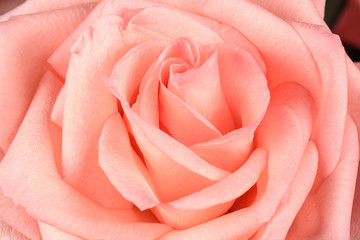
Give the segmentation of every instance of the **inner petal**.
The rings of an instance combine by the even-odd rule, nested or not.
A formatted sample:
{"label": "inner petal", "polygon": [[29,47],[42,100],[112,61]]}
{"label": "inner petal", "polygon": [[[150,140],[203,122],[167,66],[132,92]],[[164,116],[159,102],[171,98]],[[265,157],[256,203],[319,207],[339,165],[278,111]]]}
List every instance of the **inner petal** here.
{"label": "inner petal", "polygon": [[224,134],[236,128],[229,108],[227,104],[221,87],[218,66],[217,55],[215,52],[206,62],[199,67],[190,69],[182,73],[170,72],[170,75],[168,85],[169,90],[171,91],[191,107],[204,116],[208,120],[223,134]]}

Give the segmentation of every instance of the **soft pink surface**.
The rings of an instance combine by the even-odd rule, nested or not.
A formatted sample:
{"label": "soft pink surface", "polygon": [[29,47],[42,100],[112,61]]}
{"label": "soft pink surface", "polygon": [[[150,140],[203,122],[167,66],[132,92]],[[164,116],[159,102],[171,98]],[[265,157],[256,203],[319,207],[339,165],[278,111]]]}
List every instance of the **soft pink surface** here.
{"label": "soft pink surface", "polygon": [[333,35],[322,20],[325,1],[268,1],[168,0],[104,1],[74,0],[60,1],[28,0],[26,3],[0,17],[0,144],[0,218],[29,239],[305,239],[357,239],[360,235],[359,183],[356,186],[359,159],[360,101],[360,72],[347,57],[337,36]]}

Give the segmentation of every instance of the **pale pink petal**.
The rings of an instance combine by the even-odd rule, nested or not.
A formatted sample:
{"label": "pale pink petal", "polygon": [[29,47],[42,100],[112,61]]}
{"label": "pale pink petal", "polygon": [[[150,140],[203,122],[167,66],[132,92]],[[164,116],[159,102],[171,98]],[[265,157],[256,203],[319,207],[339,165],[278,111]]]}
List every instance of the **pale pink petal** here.
{"label": "pale pink petal", "polygon": [[191,68],[184,72],[171,72],[168,83],[168,89],[185,102],[190,107],[197,111],[199,113],[215,126],[217,130],[224,134],[225,134],[235,129],[235,124],[221,87],[221,83],[218,64],[218,57],[216,51],[200,66],[196,68]]}
{"label": "pale pink petal", "polygon": [[[266,164],[266,151],[259,149],[255,151],[243,167],[233,174],[216,184],[197,192],[169,203],[160,203],[154,194],[152,184],[147,172],[140,159],[131,148],[125,127],[119,115],[113,115],[105,124],[100,142],[101,149],[100,164],[108,175],[112,182],[123,195],[134,203],[141,209],[147,209],[156,206],[153,210],[161,221],[177,228],[182,228],[192,226],[206,221],[222,214],[228,210],[231,205],[233,200],[248,190],[256,181]],[[241,187],[235,185],[241,181]]]}
{"label": "pale pink petal", "polygon": [[112,183],[124,197],[135,204],[142,211],[150,208],[159,203],[152,181],[144,164],[131,145],[128,131],[121,117],[118,113],[114,113],[105,123],[99,142],[99,163],[102,168]]}
{"label": "pale pink petal", "polygon": [[221,86],[224,92],[225,97],[230,108],[237,127],[244,127],[244,129],[240,129],[228,134],[230,136],[225,136],[214,140],[210,143],[202,143],[191,147],[194,151],[210,163],[227,170],[233,171],[242,165],[249,153],[252,143],[253,133],[257,126],[260,122],[268,106],[270,95],[266,79],[261,68],[251,55],[234,45],[217,44],[210,47],[218,50],[218,57]]}
{"label": "pale pink petal", "polygon": [[205,118],[200,114],[185,103],[171,92],[160,82],[159,101],[159,109],[160,125],[164,131],[168,133],[174,138],[178,141],[187,146],[189,146],[195,143],[204,142],[220,137],[221,137],[221,133]]}
{"label": "pale pink petal", "polygon": [[341,147],[341,142],[343,137],[347,110],[347,82],[346,61],[344,49],[338,36],[328,32],[326,28],[319,26],[307,24],[292,23],[295,29],[304,40],[311,51],[318,66],[319,71],[321,75],[322,89],[321,105],[317,107],[318,115],[315,123],[313,136],[319,151],[319,165],[317,178],[321,179],[331,173],[339,160]]}
{"label": "pale pink petal", "polygon": [[[350,235],[350,227],[351,213],[358,167],[359,161],[359,153],[358,136],[354,122],[348,117],[346,123],[344,138],[342,144],[340,160],[333,171],[322,183],[317,189],[313,189],[300,210],[290,230],[288,237],[290,239],[349,239]],[[359,204],[355,202],[353,204]]]}
{"label": "pale pink petal", "polygon": [[128,103],[121,99],[115,89],[112,89],[113,93],[121,100],[125,114],[128,119],[136,141],[141,151],[144,155],[146,165],[157,189],[159,193],[160,200],[165,202],[173,200],[204,188],[226,177],[230,173],[212,166],[196,155],[186,147],[165,133],[144,120],[129,107]]}
{"label": "pale pink petal", "polygon": [[285,239],[289,229],[293,221],[306,198],[312,187],[316,174],[318,159],[318,154],[315,143],[311,141],[307,146],[302,160],[299,166],[298,171],[295,176],[293,181],[289,187],[285,195],[289,195],[289,201],[282,203],[273,217],[269,222],[261,227],[253,239]]}
{"label": "pale pink petal", "polygon": [[75,237],[77,236],[64,232],[57,228],[50,225],[46,224],[42,222],[38,222],[41,234],[42,239],[45,240],[83,240],[83,238]]}
{"label": "pale pink petal", "polygon": [[[348,57],[347,59],[348,84],[348,114],[350,115],[357,127],[358,136],[360,136],[360,104],[359,106],[360,100],[360,76],[359,67],[360,67],[359,63],[354,64]],[[360,168],[358,172],[353,208],[352,212],[351,227],[351,239],[355,240],[359,238],[360,234],[360,174]],[[360,138],[359,140],[359,147],[360,145]]]}
{"label": "pale pink petal", "polygon": [[100,15],[102,10],[104,6],[104,1],[102,1],[97,5],[93,9],[71,34],[61,44],[49,57],[48,62],[57,73],[64,78],[66,77],[67,70],[69,62],[71,55],[71,48],[76,41],[80,37],[84,30],[91,26]]}
{"label": "pale pink petal", "polygon": [[290,1],[284,0],[273,1],[261,0],[250,0],[255,3],[278,16],[283,19],[291,20],[301,22],[303,22],[325,26],[326,25],[323,19],[325,11],[325,0],[294,0]]}
{"label": "pale pink petal", "polygon": [[17,231],[13,228],[0,220],[0,236],[4,239],[9,240],[7,239],[14,240],[28,240],[30,239],[26,237],[19,232]]}
{"label": "pale pink petal", "polygon": [[120,95],[130,103],[134,102],[137,96],[139,90],[140,84],[146,72],[150,67],[153,62],[158,58],[161,52],[166,45],[166,42],[160,41],[149,41],[141,44],[129,50],[115,65],[113,69],[110,77],[106,80],[106,84],[115,88],[118,89]]}
{"label": "pale pink petal", "polygon": [[147,212],[140,213],[137,209],[121,210],[105,208],[86,198],[76,190],[63,182],[58,172],[54,157],[53,146],[60,145],[60,139],[54,140],[52,136],[61,134],[60,129],[50,121],[50,113],[61,85],[54,75],[47,73],[41,81],[36,95],[13,143],[0,165],[0,184],[5,196],[11,197],[15,203],[23,206],[28,214],[40,221],[58,228],[63,231],[88,239],[134,239],[157,238],[171,229],[167,226],[152,222],[156,222],[152,215]]}
{"label": "pale pink petal", "polygon": [[5,21],[12,17],[20,15],[31,14],[54,10],[73,6],[88,3],[96,3],[100,1],[101,0],[64,0],[60,1],[38,0],[27,0],[27,1],[3,15],[0,16],[0,22]]}
{"label": "pale pink petal", "polygon": [[0,74],[3,78],[0,82],[0,149],[5,154],[18,129],[34,94],[40,78],[46,67],[45,61],[51,53],[61,42],[88,13],[92,8],[86,5],[80,7],[63,9],[45,13],[31,15],[27,15],[14,18],[10,21],[0,23]]}
{"label": "pale pink petal", "polygon": [[68,85],[64,85],[60,91],[57,97],[52,110],[51,118],[54,123],[60,127],[62,127],[63,123],[63,119],[65,100],[65,94],[67,86]]}
{"label": "pale pink petal", "polygon": [[[212,165],[225,170],[232,172],[238,169],[247,159],[252,149],[252,144],[253,140],[254,132],[256,128],[257,124],[253,124],[233,131],[225,135],[206,142],[201,142],[195,144],[189,147],[193,151],[199,156],[205,160]],[[197,126],[194,130],[198,131]]]}
{"label": "pale pink petal", "polygon": [[217,44],[213,46],[218,52],[219,71],[221,82],[221,86],[238,128],[239,127],[249,125],[260,122],[269,104],[270,96],[266,78],[260,67],[251,55],[235,45],[225,44]]}
{"label": "pale pink petal", "polygon": [[[224,42],[219,35],[211,29],[206,27],[184,12],[180,10],[172,8],[162,7],[150,7],[144,9],[134,16],[131,19],[128,24],[128,29],[141,26],[141,27],[158,33],[158,37],[164,35],[171,39],[175,39],[181,37],[185,37],[205,45],[216,42]],[[166,24],[163,22],[166,21]]]}
{"label": "pale pink petal", "polygon": [[[286,193],[295,176],[303,155],[308,158],[313,155],[304,154],[311,132],[312,110],[309,106],[311,99],[307,92],[301,87],[295,84],[288,84],[288,86],[281,86],[275,90],[269,109],[262,122],[259,126],[255,136],[258,139],[256,144],[264,147],[269,153],[267,167],[267,171],[263,171],[257,183],[258,190],[255,202],[250,206],[224,215],[208,222],[180,231],[173,231],[165,235],[162,239],[248,239],[264,224],[270,220],[274,215],[279,205],[284,202],[288,201]],[[287,96],[282,97],[285,90],[297,94],[296,100],[292,100],[290,92]],[[293,104],[297,100],[302,100],[297,104]],[[301,125],[305,122],[306,119],[305,127]]]}
{"label": "pale pink petal", "polygon": [[90,28],[85,31],[81,37],[72,48],[73,53],[69,65],[69,69],[66,78],[66,88],[63,119],[62,152],[62,174],[65,180],[81,192],[108,207],[125,209],[129,208],[133,205],[124,199],[116,190],[98,165],[98,141],[102,127],[106,119],[112,114],[118,111],[117,106],[117,100],[105,86],[103,80],[104,77],[110,74],[115,62],[119,57],[122,47],[117,43],[121,41],[121,30],[122,18],[115,16],[108,16],[100,19]]}
{"label": "pale pink petal", "polygon": [[[40,233],[39,231],[39,227],[35,219],[28,215],[22,207],[14,204],[12,200],[3,195],[2,191],[0,191],[0,221],[3,221],[21,233],[25,236],[31,239],[35,239],[37,240],[41,239]],[[1,237],[1,231],[0,234]]]}
{"label": "pale pink petal", "polygon": [[360,65],[359,63],[355,64],[347,57],[347,64],[348,86],[348,110],[349,114],[354,121],[357,126],[359,137],[360,135],[360,104],[359,106],[360,100]]}

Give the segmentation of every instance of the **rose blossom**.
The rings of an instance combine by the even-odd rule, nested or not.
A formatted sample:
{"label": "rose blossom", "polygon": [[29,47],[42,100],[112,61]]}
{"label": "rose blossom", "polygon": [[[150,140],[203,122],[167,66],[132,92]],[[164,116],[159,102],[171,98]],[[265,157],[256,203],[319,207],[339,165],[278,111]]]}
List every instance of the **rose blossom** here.
{"label": "rose blossom", "polygon": [[277,1],[161,0],[55,1],[31,0],[2,16],[0,26],[1,119],[0,130],[0,200],[0,218],[30,239],[311,239],[346,239],[359,237],[355,223],[359,217],[354,197],[359,158],[360,99],[360,72],[345,53],[338,36],[332,34],[323,21],[324,1]]}

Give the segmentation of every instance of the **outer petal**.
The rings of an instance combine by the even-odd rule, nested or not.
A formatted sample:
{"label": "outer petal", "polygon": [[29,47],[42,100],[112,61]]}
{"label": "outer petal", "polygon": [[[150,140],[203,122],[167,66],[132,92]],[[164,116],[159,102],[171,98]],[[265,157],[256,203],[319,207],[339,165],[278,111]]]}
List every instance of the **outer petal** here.
{"label": "outer petal", "polygon": [[[318,180],[316,184],[324,177],[331,173],[339,160],[343,135],[344,134],[345,122],[347,111],[347,99],[348,91],[345,53],[338,36],[330,33],[323,27],[308,24],[292,23],[311,51],[318,66],[322,81],[322,97],[320,105],[317,109],[318,113],[314,128],[313,134],[319,153],[319,167],[317,176]],[[328,49],[332,49],[329,53]]]}
{"label": "outer petal", "polygon": [[[3,194],[0,190],[0,224],[1,220],[8,224],[13,228],[11,231],[14,232],[15,230],[18,231],[28,238],[37,240],[41,239],[40,233],[39,231],[39,227],[35,219],[28,215],[22,207],[18,205],[16,206],[12,200],[3,195]],[[0,237],[1,235],[1,231],[0,229]]]}
{"label": "outer petal", "polygon": [[41,235],[43,240],[82,240],[82,238],[77,237],[73,235],[62,231],[57,228],[47,224],[40,222],[39,221],[40,232],[41,230]]}
{"label": "outer petal", "polygon": [[315,143],[311,141],[306,148],[304,156],[300,164],[299,168],[293,181],[289,187],[285,195],[289,195],[289,200],[281,204],[271,220],[267,223],[262,226],[257,233],[253,239],[285,239],[289,229],[302,205],[311,189],[316,175],[318,160],[318,154]]}
{"label": "outer petal", "polygon": [[[342,149],[340,159],[334,170],[323,182],[318,189],[313,189],[307,198],[304,204],[298,214],[292,226],[288,235],[289,239],[304,239],[308,238],[313,239],[349,239],[350,235],[350,228],[351,212],[353,200],[359,160],[359,148],[357,131],[354,122],[348,117],[346,123],[344,138],[342,144]],[[341,205],[341,211],[338,209]],[[358,205],[358,202],[353,203]]]}
{"label": "outer petal", "polygon": [[19,6],[3,15],[0,16],[0,22],[5,21],[12,17],[20,15],[31,14],[43,12],[63,8],[69,7],[86,3],[94,2],[98,2],[101,0],[68,0],[58,1],[36,0],[27,0],[27,1]]}
{"label": "outer petal", "polygon": [[325,0],[295,0],[291,1],[283,0],[276,1],[258,0],[250,0],[253,2],[263,7],[273,13],[279,16],[280,18],[290,20],[315,24],[326,26],[325,22],[323,20],[324,15],[325,11]]}
{"label": "outer petal", "polygon": [[57,46],[74,28],[86,15],[92,9],[92,5],[85,5],[74,8],[68,8],[45,13],[17,17],[7,22],[0,23],[0,93],[0,152],[6,153],[9,146],[14,137],[34,94],[40,78],[43,72],[46,67],[45,62],[48,57]]}
{"label": "outer petal", "polygon": [[62,144],[62,174],[65,180],[81,192],[108,207],[125,209],[129,208],[133,205],[125,200],[116,190],[111,184],[101,169],[98,165],[98,139],[105,120],[112,114],[117,111],[117,104],[116,99],[106,87],[103,82],[104,76],[109,75],[113,67],[115,62],[121,53],[122,45],[118,44],[121,40],[121,36],[122,18],[115,16],[110,16],[99,19],[94,26],[86,30],[77,42],[72,49],[73,54],[70,61],[69,68],[66,78],[66,88],[63,121]]}
{"label": "outer petal", "polygon": [[[349,58],[347,58],[348,80],[349,87],[348,104],[348,108],[349,114],[354,121],[357,127],[358,136],[360,136],[360,79],[360,75],[359,68],[360,70],[360,65],[358,62],[355,66]],[[351,226],[351,239],[355,240],[360,237],[360,178],[360,170],[359,168],[356,187],[353,208]],[[360,145],[360,138],[359,140],[359,147]]]}
{"label": "outer petal", "polygon": [[39,221],[87,239],[133,239],[156,238],[170,230],[168,226],[155,223],[146,223],[155,221],[150,213],[141,213],[136,209],[125,210],[107,209],[91,201],[63,181],[58,173],[55,159],[60,157],[55,155],[55,150],[60,144],[60,129],[50,121],[50,111],[54,103],[56,96],[60,89],[61,85],[54,75],[47,73],[41,82],[37,93],[18,133],[6,156],[2,161],[0,167],[0,185],[5,195],[12,198],[14,202],[23,206],[28,213]]}

